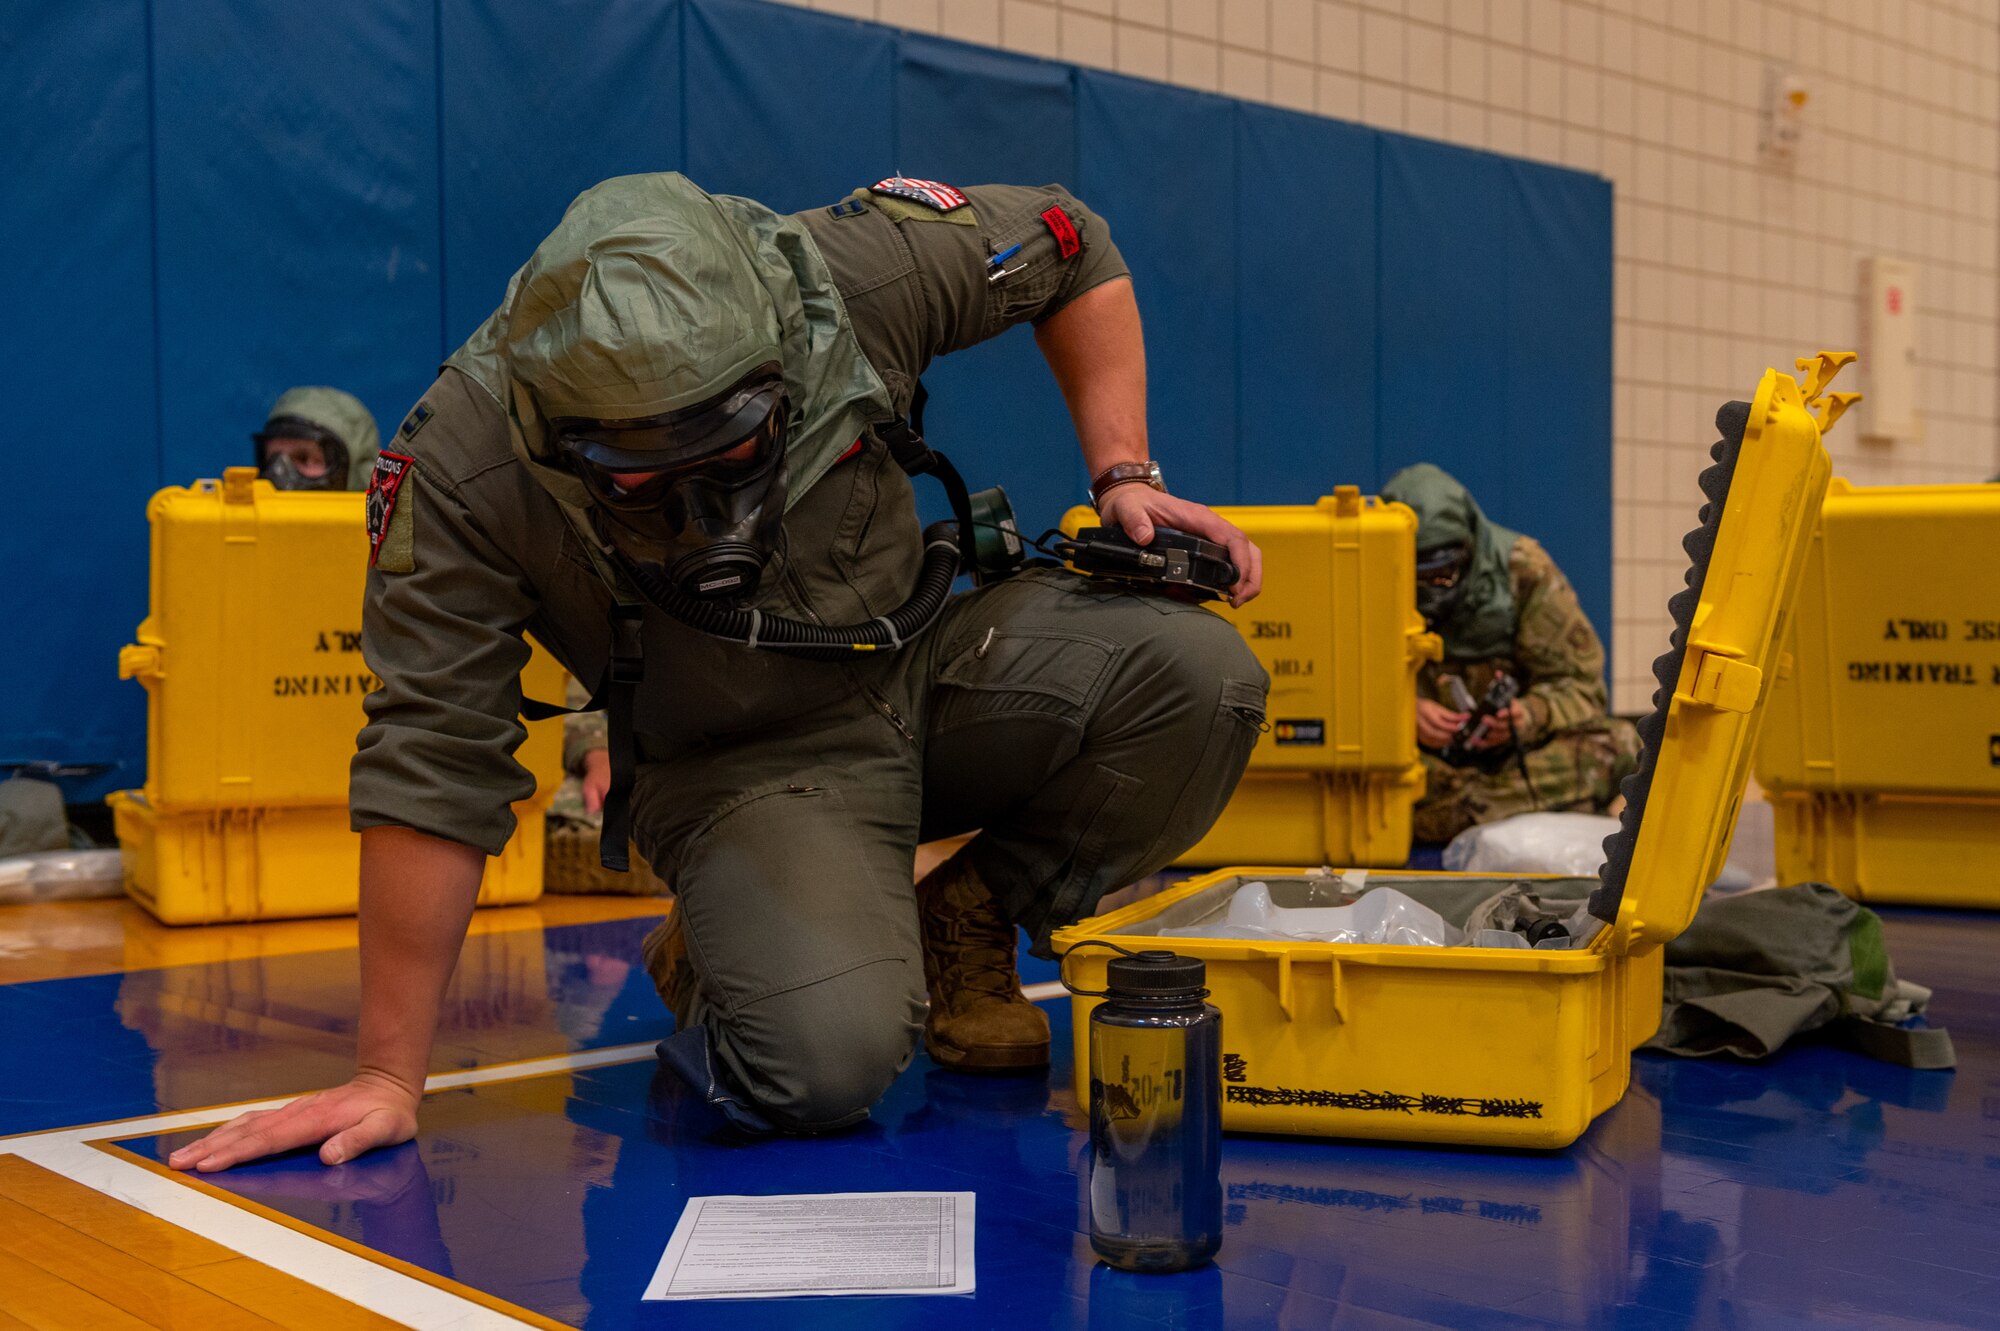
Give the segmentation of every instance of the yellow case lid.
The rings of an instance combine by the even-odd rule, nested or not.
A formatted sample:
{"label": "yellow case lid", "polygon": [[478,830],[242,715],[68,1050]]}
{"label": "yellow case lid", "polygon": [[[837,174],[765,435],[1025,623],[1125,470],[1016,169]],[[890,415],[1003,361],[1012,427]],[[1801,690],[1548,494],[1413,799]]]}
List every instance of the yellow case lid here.
{"label": "yellow case lid", "polygon": [[[1832,471],[1820,434],[1847,402],[1828,402],[1817,421],[1797,380],[1767,369],[1752,404],[1727,403],[1716,416],[1722,439],[1711,452],[1717,463],[1702,474],[1702,523],[1682,541],[1691,561],[1687,588],[1668,602],[1675,623],[1669,651],[1655,660],[1654,711],[1639,725],[1643,748],[1638,771],[1626,780],[1621,830],[1606,840],[1607,860],[1589,908],[1612,927],[1612,947],[1628,954],[1646,953],[1682,933],[1725,861],[1762,719],[1762,702],[1776,674],[1814,528]],[[1809,362],[1812,402],[1852,353],[1823,354]]]}

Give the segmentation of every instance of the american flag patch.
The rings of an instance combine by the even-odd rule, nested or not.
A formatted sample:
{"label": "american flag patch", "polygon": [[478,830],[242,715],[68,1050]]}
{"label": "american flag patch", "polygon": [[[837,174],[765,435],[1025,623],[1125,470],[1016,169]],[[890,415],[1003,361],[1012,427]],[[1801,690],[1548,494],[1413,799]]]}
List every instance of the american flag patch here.
{"label": "american flag patch", "polygon": [[969,203],[966,196],[953,187],[937,182],[898,176],[881,180],[869,188],[872,193],[900,198],[926,206],[940,212],[948,212]]}

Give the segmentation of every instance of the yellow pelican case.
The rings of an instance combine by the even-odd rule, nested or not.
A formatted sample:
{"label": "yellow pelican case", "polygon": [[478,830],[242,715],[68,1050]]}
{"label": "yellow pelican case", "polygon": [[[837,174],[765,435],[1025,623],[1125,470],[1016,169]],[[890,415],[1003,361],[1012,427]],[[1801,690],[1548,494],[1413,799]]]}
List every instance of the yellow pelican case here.
{"label": "yellow pelican case", "polygon": [[[1210,607],[1236,626],[1271,677],[1267,729],[1252,752],[1246,773],[1217,823],[1179,862],[1193,867],[1239,864],[1249,860],[1377,866],[1401,865],[1411,845],[1411,810],[1426,785],[1415,738],[1415,678],[1421,663],[1439,656],[1439,643],[1415,609],[1415,515],[1410,509],[1343,486],[1312,505],[1223,507],[1216,511],[1245,531],[1264,553],[1265,590],[1240,611],[1218,601]],[[1065,517],[1066,533],[1098,524],[1091,508],[1076,508]]]}
{"label": "yellow pelican case", "polygon": [[[1591,901],[1592,913],[1609,922],[1587,946],[1563,952],[1159,937],[1156,928],[1213,920],[1242,881],[1262,879],[1279,899],[1308,890],[1322,870],[1229,867],[1054,934],[1058,953],[1098,938],[1132,948],[1162,947],[1206,960],[1212,1000],[1223,1013],[1224,1125],[1231,1130],[1549,1149],[1571,1144],[1629,1085],[1631,1051],[1658,1028],[1664,943],[1683,931],[1725,861],[1771,676],[1831,468],[1820,435],[1849,399],[1836,394],[1817,419],[1809,408],[1847,357],[1823,354],[1812,363],[1809,397],[1792,377],[1767,370],[1736,441],[1728,424],[1701,483],[1710,502],[1685,545],[1693,561],[1688,588],[1669,602],[1676,624],[1669,651],[1655,662],[1658,690],[1639,772],[1627,785],[1628,807]],[[1079,989],[1102,989],[1108,951],[1085,947],[1066,958],[1067,977]],[[1073,999],[1078,1099],[1088,1102],[1088,1015],[1096,1000]],[[1490,877],[1495,892],[1522,875],[1369,874],[1421,895],[1423,880]]]}
{"label": "yellow pelican case", "polygon": [[[150,613],[119,658],[120,677],[138,679],[148,693],[148,770],[144,788],[110,795],[129,894],[162,921],[176,925],[352,913],[358,908],[359,837],[348,829],[348,767],[363,720],[362,700],[375,683],[359,647],[368,547],[361,493],[278,491],[247,468],[232,468],[221,479],[161,490],[147,505],[151,531]],[[520,826],[501,855],[489,860],[478,900],[482,905],[530,902],[542,893],[544,817],[562,776],[560,721],[533,724],[517,756],[537,778],[537,794],[514,807]],[[539,646],[522,678],[524,696],[561,701],[564,673]]]}
{"label": "yellow pelican case", "polygon": [[1791,645],[1791,668],[1778,678],[1756,764],[1757,777],[1774,809],[1779,881],[1825,881],[1859,900],[2000,908],[2000,562],[2000,484],[1862,487],[1834,478],[1808,556]]}

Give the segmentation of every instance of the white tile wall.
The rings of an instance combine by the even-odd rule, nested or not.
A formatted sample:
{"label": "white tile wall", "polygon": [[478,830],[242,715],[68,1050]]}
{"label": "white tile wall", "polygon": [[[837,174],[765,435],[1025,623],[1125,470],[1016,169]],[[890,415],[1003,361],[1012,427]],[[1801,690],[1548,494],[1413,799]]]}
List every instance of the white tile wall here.
{"label": "white tile wall", "polygon": [[[1610,628],[1616,706],[1638,711],[1650,693],[1649,661],[1666,642],[1665,602],[1681,581],[1680,536],[1691,523],[1715,405],[1751,390],[1763,368],[1822,347],[1857,346],[1859,261],[1869,253],[1905,258],[1920,266],[1919,358],[1925,437],[1886,445],[1859,440],[1852,417],[1829,437],[1839,473],[1866,484],[1979,480],[2000,468],[2000,4],[1985,0],[1511,0],[792,0],[805,5],[1599,172],[1615,183],[1614,621]],[[1803,140],[1794,166],[1773,168],[1758,153],[1765,63],[1788,62],[1809,89]]]}

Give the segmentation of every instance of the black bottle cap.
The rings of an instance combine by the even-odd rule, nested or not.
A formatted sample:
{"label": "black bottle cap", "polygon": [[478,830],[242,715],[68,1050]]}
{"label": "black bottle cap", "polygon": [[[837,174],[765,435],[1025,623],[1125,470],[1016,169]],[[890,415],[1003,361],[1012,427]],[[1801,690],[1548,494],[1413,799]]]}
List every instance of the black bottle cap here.
{"label": "black bottle cap", "polygon": [[1185,957],[1166,950],[1148,950],[1129,956],[1115,957],[1107,963],[1107,991],[1113,997],[1182,998],[1200,998],[1205,991],[1205,962],[1198,958]]}

